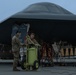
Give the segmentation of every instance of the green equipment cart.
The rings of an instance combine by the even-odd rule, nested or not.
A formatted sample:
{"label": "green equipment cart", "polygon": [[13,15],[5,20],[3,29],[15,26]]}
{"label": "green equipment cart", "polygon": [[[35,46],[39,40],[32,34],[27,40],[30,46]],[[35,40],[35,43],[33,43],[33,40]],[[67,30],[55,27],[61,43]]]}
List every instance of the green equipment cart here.
{"label": "green equipment cart", "polygon": [[38,48],[32,44],[28,46],[30,47],[27,48],[26,54],[23,58],[22,62],[21,63],[21,68],[27,70],[37,70],[39,68],[38,55]]}

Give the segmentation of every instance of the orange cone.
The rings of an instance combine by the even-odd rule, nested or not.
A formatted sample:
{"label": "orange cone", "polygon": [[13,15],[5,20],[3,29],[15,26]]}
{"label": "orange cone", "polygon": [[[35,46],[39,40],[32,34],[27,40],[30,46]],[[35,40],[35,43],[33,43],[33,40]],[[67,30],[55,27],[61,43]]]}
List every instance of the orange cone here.
{"label": "orange cone", "polygon": [[75,49],[75,57],[76,55],[76,47]]}
{"label": "orange cone", "polygon": [[62,57],[64,56],[64,49],[62,48],[60,52]]}
{"label": "orange cone", "polygon": [[65,56],[69,56],[69,52],[67,47],[66,49],[66,53]]}
{"label": "orange cone", "polygon": [[73,48],[71,48],[70,51],[70,56],[73,56]]}

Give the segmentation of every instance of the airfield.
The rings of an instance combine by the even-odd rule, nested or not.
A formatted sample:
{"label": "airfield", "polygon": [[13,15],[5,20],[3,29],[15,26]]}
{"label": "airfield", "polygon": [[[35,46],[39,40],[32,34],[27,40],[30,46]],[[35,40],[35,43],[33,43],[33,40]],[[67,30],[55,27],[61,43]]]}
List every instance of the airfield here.
{"label": "airfield", "polygon": [[27,71],[23,70],[19,67],[21,70],[22,71],[16,72],[12,71],[12,64],[0,64],[0,75],[76,75],[76,67],[70,66],[61,66],[47,67],[41,67],[36,71]]}

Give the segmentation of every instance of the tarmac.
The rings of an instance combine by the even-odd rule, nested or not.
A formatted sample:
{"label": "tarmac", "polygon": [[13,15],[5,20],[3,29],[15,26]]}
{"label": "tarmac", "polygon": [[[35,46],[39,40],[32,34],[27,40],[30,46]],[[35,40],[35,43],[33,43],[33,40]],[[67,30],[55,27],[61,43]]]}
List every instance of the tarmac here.
{"label": "tarmac", "polygon": [[12,71],[12,66],[13,68],[12,64],[0,64],[0,75],[76,75],[76,67],[70,66],[61,66],[47,67],[41,67],[36,71],[26,71],[21,69],[20,67],[18,68],[22,70],[19,72],[16,72]]}

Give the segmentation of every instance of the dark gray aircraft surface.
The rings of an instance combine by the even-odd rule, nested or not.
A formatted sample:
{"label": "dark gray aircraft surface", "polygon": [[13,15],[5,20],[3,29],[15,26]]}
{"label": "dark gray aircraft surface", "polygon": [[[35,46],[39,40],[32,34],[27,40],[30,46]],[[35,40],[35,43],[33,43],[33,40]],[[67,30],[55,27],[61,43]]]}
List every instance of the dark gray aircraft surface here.
{"label": "dark gray aircraft surface", "polygon": [[76,43],[76,15],[75,15],[63,8],[55,4],[46,2],[41,2],[43,3],[36,3],[31,5],[22,11],[12,16],[11,17],[0,24],[0,43],[7,44],[11,44],[11,40],[12,26],[16,25],[20,25],[24,23],[26,24],[30,24],[30,31],[34,30],[33,31],[34,33],[38,35],[40,39],[44,40],[45,42],[50,43],[53,41],[63,40],[64,41],[68,41],[70,43],[74,43],[72,44]]}

